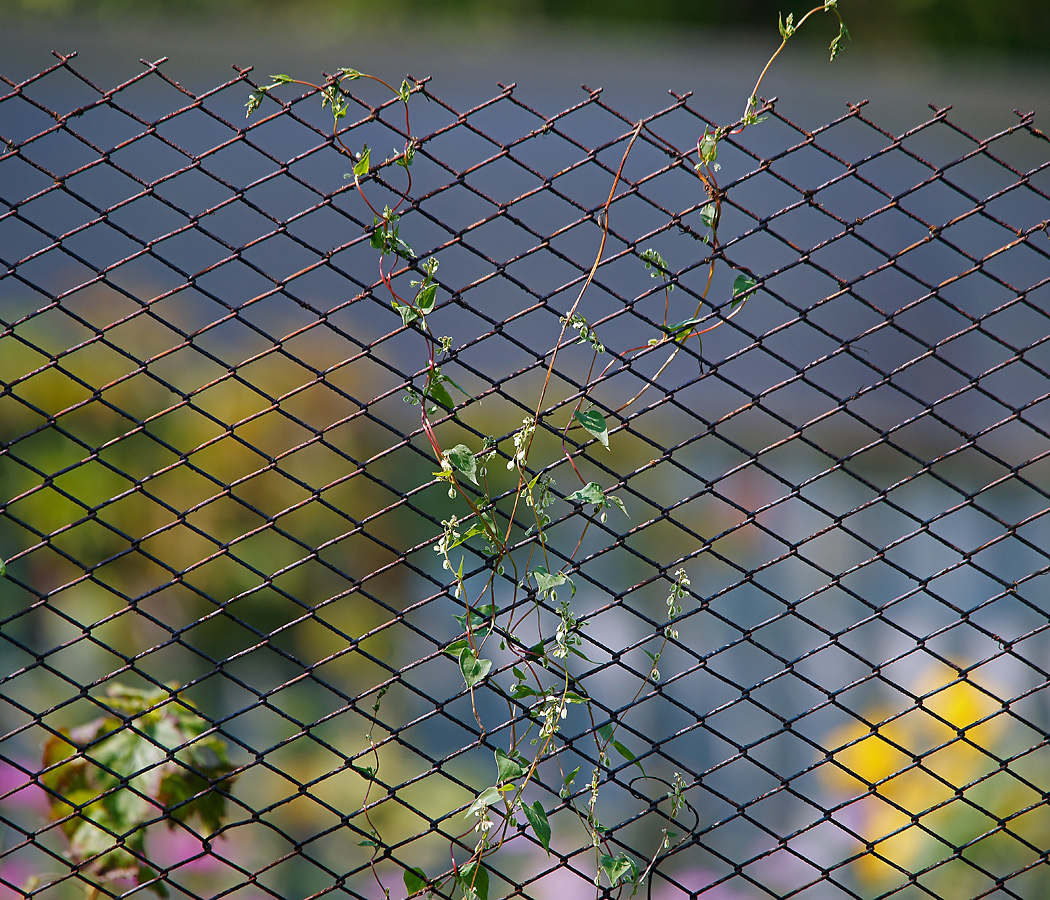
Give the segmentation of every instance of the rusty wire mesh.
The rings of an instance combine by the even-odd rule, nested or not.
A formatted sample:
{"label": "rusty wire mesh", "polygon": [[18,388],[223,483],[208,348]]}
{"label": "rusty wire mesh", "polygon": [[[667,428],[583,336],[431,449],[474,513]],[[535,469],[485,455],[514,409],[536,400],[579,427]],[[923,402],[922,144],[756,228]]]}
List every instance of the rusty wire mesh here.
{"label": "rusty wire mesh", "polygon": [[[592,731],[613,719],[650,780],[625,758],[611,760],[600,806],[611,844],[646,864],[668,828],[678,833],[641,888],[654,898],[1047,897],[1050,837],[1047,662],[1050,381],[1050,146],[1028,116],[986,139],[965,133],[944,109],[900,136],[881,130],[861,105],[810,131],[779,114],[723,145],[723,245],[705,322],[727,315],[733,272],[750,272],[762,288],[740,313],[662,370],[663,357],[644,355],[589,389],[605,415],[649,385],[613,423],[610,452],[590,449],[577,464],[623,499],[629,515],[594,524],[574,566],[585,655],[573,672],[592,697],[594,720],[573,709],[561,733],[564,770],[596,766]],[[434,460],[404,389],[420,382],[422,340],[384,300],[369,239],[373,218],[347,180],[315,95],[267,98],[257,120],[243,121],[251,71],[196,97],[153,64],[117,88],[98,88],[65,59],[0,95],[0,533],[2,625],[0,893],[9,897],[124,893],[130,882],[95,883],[73,860],[47,804],[40,747],[54,734],[99,715],[111,684],[179,691],[228,745],[236,771],[225,825],[209,835],[157,812],[148,826],[148,860],[174,897],[383,896],[375,877],[397,898],[406,867],[439,873],[470,851],[462,812],[495,775],[491,751],[507,742],[506,659],[476,692],[483,732],[447,645],[461,634],[433,541],[455,506],[433,482]],[[502,458],[532,403],[561,324],[595,259],[602,206],[634,125],[593,90],[557,116],[533,110],[509,88],[461,113],[427,84],[412,102],[419,147],[402,232],[420,256],[441,260],[434,332],[453,336],[449,371],[473,398],[439,426],[447,440],[494,436]],[[653,246],[668,260],[683,320],[705,289],[704,194],[685,154],[707,122],[687,93],[648,118],[609,210],[609,242],[582,309],[612,358],[658,334],[666,294],[638,257]],[[555,830],[549,856],[525,827],[493,858],[490,896],[593,897],[594,852],[560,796],[561,775],[545,765],[534,789]],[[343,139],[384,149],[404,143],[399,107],[363,86],[352,102]],[[645,651],[666,626],[668,585],[682,567],[692,585],[656,684]],[[554,379],[555,409],[566,410],[588,381],[586,348],[565,347]],[[684,776],[686,806],[672,825],[660,803],[675,772]],[[362,804],[374,762],[371,817],[383,839],[374,872]],[[548,468],[562,497],[574,488],[572,472],[556,450]],[[374,175],[380,202],[400,196],[394,167]],[[575,533],[567,503],[552,534]],[[467,568],[484,569],[483,551],[467,550]]]}

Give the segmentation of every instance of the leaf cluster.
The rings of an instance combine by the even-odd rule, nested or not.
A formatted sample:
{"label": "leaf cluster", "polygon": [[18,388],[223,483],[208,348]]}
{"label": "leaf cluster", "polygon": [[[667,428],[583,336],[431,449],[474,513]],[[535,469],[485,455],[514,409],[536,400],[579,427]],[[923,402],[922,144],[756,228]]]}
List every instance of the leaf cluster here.
{"label": "leaf cluster", "polygon": [[163,897],[168,893],[148,863],[145,848],[146,826],[164,819],[170,829],[178,823],[196,823],[207,835],[219,830],[225,815],[228,791],[233,781],[224,742],[212,733],[210,724],[173,690],[160,689],[145,691],[115,685],[102,702],[108,712],[79,727],[59,730],[44,746],[42,783],[47,792],[52,818],[57,819],[68,844],[67,855],[78,867],[99,882],[130,878]]}

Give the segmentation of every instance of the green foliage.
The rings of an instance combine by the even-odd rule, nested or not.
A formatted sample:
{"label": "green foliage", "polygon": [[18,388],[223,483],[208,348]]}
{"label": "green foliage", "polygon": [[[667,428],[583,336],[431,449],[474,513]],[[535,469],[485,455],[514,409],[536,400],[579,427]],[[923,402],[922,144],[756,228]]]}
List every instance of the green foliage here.
{"label": "green foliage", "polygon": [[539,801],[535,801],[531,806],[523,804],[523,812],[548,855],[550,851],[551,828],[545,811]]}
{"label": "green foliage", "polygon": [[[444,519],[432,545],[449,580],[447,591],[463,608],[453,616],[461,632],[444,646],[444,658],[456,663],[482,734],[486,727],[474,694],[484,690],[504,699],[513,713],[508,747],[495,749],[496,778],[463,807],[464,817],[472,821],[475,846],[465,861],[456,859],[464,834],[453,839],[450,870],[431,878],[417,866],[403,871],[407,894],[458,892],[464,900],[487,900],[490,876],[484,863],[525,820],[544,850],[550,854],[553,830],[541,799],[526,804],[522,794],[536,782],[537,767],[560,766],[561,730],[572,706],[584,706],[594,722],[590,699],[571,673],[577,659],[587,660],[585,620],[574,606],[579,552],[593,519],[605,523],[612,508],[627,516],[625,504],[596,481],[586,481],[576,464],[602,448],[613,451],[609,422],[643,395],[645,388],[620,408],[602,413],[593,397],[595,359],[607,351],[579,308],[600,261],[608,229],[608,215],[623,163],[599,217],[604,235],[593,266],[574,305],[560,319],[561,329],[545,359],[546,377],[520,428],[498,441],[487,438],[477,451],[476,440],[456,420],[452,389],[479,403],[442,368],[456,366],[451,337],[434,338],[427,320],[441,307],[436,258],[421,263],[401,235],[400,209],[412,184],[409,169],[418,146],[410,127],[409,104],[416,87],[406,78],[398,87],[352,69],[342,69],[314,87],[325,107],[332,106],[335,143],[353,162],[350,178],[375,218],[369,242],[378,255],[382,282],[403,325],[423,335],[425,358],[419,382],[406,385],[406,400],[418,406],[422,429],[437,465],[432,478],[460,505]],[[753,89],[740,120],[732,126],[707,126],[697,142],[694,168],[707,198],[698,215],[706,230],[708,285],[690,316],[668,325],[671,296],[677,277],[657,248],[646,248],[638,256],[664,288],[665,312],[658,336],[641,347],[617,354],[602,374],[665,342],[671,349],[670,362],[690,337],[704,333],[732,318],[758,290],[758,281],[747,273],[736,272],[727,313],[705,328],[701,313],[717,262],[723,259],[718,240],[723,194],[717,183],[720,143],[763,121],[757,95],[768,64]],[[609,722],[592,729],[597,761],[586,788],[574,788],[581,767],[562,775],[561,800],[583,827],[593,846],[595,885],[603,874],[610,887],[638,886],[670,845],[666,828],[644,873],[629,855],[614,852],[596,811],[601,787],[611,775],[610,753],[641,772],[639,781],[650,782],[640,759],[617,736],[618,722]],[[388,159],[375,165],[368,145],[351,152],[339,133],[349,100],[341,83],[366,78],[386,87],[405,107],[405,145]],[[578,396],[568,408],[546,398],[561,348],[581,344],[592,353],[591,370]],[[668,642],[679,639],[675,621],[682,614],[690,583],[684,568],[676,568],[667,597],[667,624],[653,634],[648,677],[638,693],[661,678],[657,666]],[[545,433],[561,433],[565,468],[579,478],[579,488],[559,496],[550,471],[559,461],[533,462],[535,439]],[[380,168],[393,164],[403,167],[409,183],[399,203],[379,214],[366,195]],[[816,12],[839,14],[835,0],[827,0],[800,18],[780,17],[781,48]],[[673,783],[656,778],[671,790],[653,797],[650,805],[669,802],[674,817],[686,803],[687,786],[678,775]],[[552,547],[551,525],[555,518],[580,525],[574,545]],[[401,259],[422,276],[411,281],[412,295],[399,295],[392,278]],[[249,96],[249,114],[281,83],[276,79]],[[491,640],[512,659],[497,667],[486,645]],[[535,624],[540,640],[531,644],[521,638],[526,621]],[[489,464],[498,452],[506,459],[506,472],[489,473]],[[378,831],[371,845],[374,861],[384,845]],[[624,154],[624,163],[644,125],[639,122]],[[572,429],[589,436],[569,447]],[[840,34],[832,54],[848,35],[839,18]],[[562,343],[569,329],[579,337]]]}
{"label": "green foliage", "polygon": [[[640,873],[634,860],[622,853],[614,857],[603,853],[600,858],[600,866],[608,879],[611,886],[615,887],[623,881],[635,881]],[[626,878],[629,873],[631,878]]]}
{"label": "green foliage", "polygon": [[487,659],[479,659],[469,647],[463,649],[459,658],[460,668],[468,689],[472,689],[486,678],[492,667],[492,661]]}
{"label": "green foliage", "polygon": [[416,867],[407,869],[403,874],[403,880],[408,897],[420,893],[428,888],[429,884],[424,871],[420,868]]}
{"label": "green foliage", "polygon": [[609,445],[608,427],[605,417],[596,410],[592,409],[584,412],[576,411],[572,414],[576,421],[603,445],[608,451]]}
{"label": "green foliage", "polygon": [[[370,241],[373,249],[379,250],[382,255],[392,255],[409,259],[416,258],[412,248],[399,237],[399,216],[395,215],[389,207],[385,207],[383,217],[375,216],[373,233]],[[368,149],[366,145],[362,158],[355,165],[355,178],[358,173],[358,169],[363,166],[363,174],[368,172]]]}
{"label": "green foliage", "polygon": [[52,817],[61,821],[61,830],[68,843],[67,856],[86,874],[100,884],[116,879],[131,878],[164,897],[167,892],[146,859],[145,826],[164,818],[173,829],[176,822],[197,823],[209,835],[220,828],[226,811],[226,795],[232,783],[224,742],[210,732],[210,726],[185,700],[175,699],[176,692],[162,689],[146,692],[116,685],[108,690],[105,714],[75,729],[64,729],[47,741],[44,749],[41,782],[47,790]]}
{"label": "green foliage", "polygon": [[518,752],[514,750],[514,757],[510,756],[499,747],[494,752],[497,765],[497,784],[514,781],[523,777],[529,769],[528,760]]}
{"label": "green foliage", "polygon": [[489,884],[489,877],[487,869],[478,861],[473,861],[460,868],[456,881],[462,893],[464,900],[488,900]]}
{"label": "green foliage", "polygon": [[566,496],[566,500],[570,502],[578,502],[592,504],[594,513],[599,515],[600,519],[604,524],[607,517],[607,507],[615,506],[626,516],[628,515],[625,505],[618,497],[607,495],[597,482],[590,482],[583,487]]}
{"label": "green foliage", "polygon": [[670,291],[674,289],[674,285],[670,280],[671,274],[666,262],[655,248],[648,248],[642,253],[640,258],[645,262],[646,269],[652,268],[656,271],[652,272],[650,277],[655,278],[663,278],[667,290]]}

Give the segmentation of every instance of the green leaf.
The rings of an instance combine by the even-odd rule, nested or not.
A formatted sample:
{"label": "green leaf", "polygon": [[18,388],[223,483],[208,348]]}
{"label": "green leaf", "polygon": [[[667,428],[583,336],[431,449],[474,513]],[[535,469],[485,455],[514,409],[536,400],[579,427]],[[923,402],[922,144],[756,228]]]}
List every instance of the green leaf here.
{"label": "green leaf", "polygon": [[574,502],[589,503],[597,505],[604,501],[604,491],[598,483],[594,482],[590,482],[582,488],[575,491],[566,497],[566,500]]}
{"label": "green leaf", "polygon": [[705,132],[700,141],[698,147],[699,153],[703,162],[710,164],[715,162],[717,158],[718,146],[718,142],[721,136],[718,130],[708,132],[705,127]]}
{"label": "green leaf", "polygon": [[434,284],[427,284],[421,288],[416,298],[416,306],[423,314],[427,314],[432,311],[435,303],[437,286]]}
{"label": "green leaf", "polygon": [[566,583],[570,585],[571,591],[574,596],[575,592],[575,586],[571,579],[563,573],[550,573],[542,567],[535,570],[530,573],[537,585],[537,591],[541,596],[551,594],[554,588]]}
{"label": "green leaf", "polygon": [[353,168],[353,174],[356,176],[364,176],[368,174],[370,158],[370,149],[366,143],[361,152],[357,155],[355,164]]}
{"label": "green leaf", "polygon": [[407,103],[411,94],[411,86],[406,78],[404,79],[399,89],[398,93],[403,102]]}
{"label": "green leaf", "polygon": [[681,342],[688,338],[696,326],[701,323],[702,318],[698,317],[684,320],[673,325],[669,326],[659,326],[663,331],[677,341]]}
{"label": "green leaf", "polygon": [[399,313],[403,320],[405,327],[409,326],[414,322],[420,319],[420,314],[414,307],[400,303],[395,300],[391,302],[394,310]]}
{"label": "green leaf", "polygon": [[358,842],[357,841],[357,846],[366,847],[370,847],[376,849],[380,848],[380,844],[373,840],[363,840]]}
{"label": "green leaf", "polygon": [[473,803],[467,810],[465,816],[471,816],[480,811],[495,804],[500,800],[502,795],[496,786],[490,786],[483,791],[478,795]]}
{"label": "green leaf", "polygon": [[447,376],[443,375],[439,367],[433,367],[428,371],[427,384],[424,390],[424,395],[451,410],[454,405],[448,389],[444,387],[444,383],[449,383],[466,396],[470,396],[465,390],[452,379]]}
{"label": "green leaf", "polygon": [[597,728],[597,733],[603,738],[606,743],[611,745],[625,760],[635,765],[641,770],[643,775],[645,775],[644,769],[633,753],[623,744],[615,740],[613,736],[614,732],[612,723],[607,723]]}
{"label": "green leaf", "polygon": [[616,740],[612,741],[612,745],[623,758],[629,762],[635,765],[639,768],[643,775],[645,775],[644,769],[633,753],[626,746]]}
{"label": "green leaf", "polygon": [[408,143],[402,155],[397,160],[397,165],[407,169],[412,165],[416,151],[416,147],[414,143]]}
{"label": "green leaf", "polygon": [[572,416],[591,434],[599,440],[606,449],[609,449],[609,443],[607,423],[603,415],[596,410],[592,409],[585,412],[575,411]]}
{"label": "green leaf", "polygon": [[706,227],[713,228],[717,227],[718,211],[718,207],[713,203],[709,203],[702,208],[700,212],[701,220]]}
{"label": "green leaf", "polygon": [[428,887],[429,882],[422,868],[414,867],[405,870],[403,874],[403,879],[407,894],[409,896],[419,893]]}
{"label": "green leaf", "polygon": [[361,73],[355,69],[343,67],[338,70],[350,80],[356,80],[363,76]]}
{"label": "green leaf", "polygon": [[525,815],[542,845],[549,855],[549,844],[551,836],[551,828],[546,814],[540,802],[536,801],[532,806],[523,804],[522,808]]}
{"label": "green leaf", "polygon": [[6,561],[0,558],[0,577],[4,577],[6,574]]}
{"label": "green leaf", "polygon": [[747,295],[754,291],[756,286],[755,280],[744,274],[740,274],[735,278],[733,289],[733,295],[731,311],[736,309],[747,297]]}
{"label": "green leaf", "polygon": [[779,13],[778,20],[779,31],[784,41],[786,41],[794,34],[796,29],[793,20],[793,14],[789,13],[785,21]]}
{"label": "green leaf", "polygon": [[[489,527],[486,527],[484,523],[480,522],[472,522],[468,528],[454,541],[449,543],[447,549],[451,549],[457,547],[476,535],[483,535],[487,537],[491,534],[492,519],[483,513],[484,521],[488,523]],[[466,625],[464,625],[462,630],[466,631]],[[465,615],[461,617],[465,620]],[[460,619],[458,615],[455,618]]]}
{"label": "green leaf", "polygon": [[225,811],[225,792],[232,781],[224,743],[209,732],[211,725],[170,689],[145,691],[113,686],[102,703],[110,711],[78,728],[58,732],[45,744],[43,762],[48,771],[41,777],[54,818],[63,820],[60,827],[68,842],[68,855],[86,875],[102,882],[129,877],[161,894],[159,882],[153,883],[157,873],[140,861],[145,852],[145,828],[161,813],[184,824],[198,819],[201,830],[209,834],[221,827]]}
{"label": "green leaf", "polygon": [[290,83],[294,80],[290,76],[283,74],[278,74],[276,75],[271,75],[271,80],[276,84],[285,84]]}
{"label": "green leaf", "polygon": [[266,94],[267,88],[260,88],[252,91],[246,104],[246,118],[249,118],[253,112],[257,110]]}
{"label": "green leaf", "polygon": [[476,658],[469,648],[460,655],[460,668],[468,688],[473,688],[484,679],[492,668],[492,660]]}
{"label": "green leaf", "polygon": [[[453,616],[460,624],[464,631],[471,630],[475,630],[487,624],[498,612],[497,607],[491,604],[482,604],[471,608],[469,612]],[[470,628],[467,627],[467,619],[469,613],[470,620]]]}
{"label": "green leaf", "polygon": [[527,761],[517,753],[512,757],[507,755],[501,748],[496,748],[495,755],[498,772],[498,782],[502,783],[516,780],[524,776],[528,769]]}
{"label": "green leaf", "polygon": [[469,397],[470,396],[464,388],[458,384],[455,380],[450,377],[446,376],[441,376],[442,380],[446,381],[454,387],[461,393],[465,396]]}
{"label": "green leaf", "polygon": [[453,409],[454,405],[451,395],[445,387],[439,382],[432,382],[426,389],[425,394],[436,403],[450,410]]}
{"label": "green leaf", "polygon": [[833,40],[830,45],[830,60],[834,61],[839,52],[844,49],[844,42],[850,40],[850,34],[844,23],[840,23],[840,30],[838,34]]}
{"label": "green leaf", "polygon": [[632,859],[621,853],[617,858],[602,853],[600,860],[600,865],[608,878],[611,886],[616,886],[628,872],[633,872],[635,878],[638,872],[637,866]]}
{"label": "green leaf", "polygon": [[477,461],[472,451],[465,445],[459,444],[444,453],[454,468],[476,485],[478,484],[477,477]]}
{"label": "green leaf", "polygon": [[[600,512],[609,505],[615,505],[627,516],[627,512],[622,500],[614,496],[605,494],[603,489],[595,482],[590,482],[582,488],[565,497],[569,501],[594,504],[595,512]],[[602,522],[606,515],[602,512]]]}
{"label": "green leaf", "polygon": [[470,649],[470,642],[464,639],[465,640],[457,640],[451,643],[445,648],[444,652],[448,654],[457,660],[461,657],[464,651]]}
{"label": "green leaf", "polygon": [[459,885],[465,897],[474,896],[479,900],[487,900],[489,888],[489,876],[486,868],[479,863],[475,861],[460,868],[458,878]]}

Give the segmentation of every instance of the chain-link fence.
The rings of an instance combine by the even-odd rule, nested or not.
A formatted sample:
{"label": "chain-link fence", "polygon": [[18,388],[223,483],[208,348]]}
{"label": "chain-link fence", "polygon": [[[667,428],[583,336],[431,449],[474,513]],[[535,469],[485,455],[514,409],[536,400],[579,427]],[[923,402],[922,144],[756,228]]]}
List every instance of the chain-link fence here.
{"label": "chain-link fence", "polygon": [[[411,99],[416,153],[409,193],[392,161],[369,173],[373,206],[406,198],[399,233],[420,255],[394,273],[397,285],[421,277],[423,259],[439,259],[430,334],[450,337],[443,369],[457,410],[433,413],[441,445],[496,443],[489,470],[499,515],[512,519],[514,435],[530,415],[575,298],[588,326],[563,338],[535,441],[554,450],[529,475],[548,475],[550,568],[572,576],[575,651],[558,664],[548,653],[560,613],[552,593],[515,587],[525,572],[491,572],[491,672],[473,672],[455,652],[469,623],[436,547],[463,501],[450,499],[411,393],[426,381],[428,338],[390,303],[372,244],[376,219],[346,174],[315,91],[270,95],[246,124],[250,70],[197,97],[153,65],[112,90],[94,85],[66,58],[0,95],[0,530],[3,687],[0,697],[0,895],[61,897],[149,890],[193,897],[403,897],[408,890],[530,898],[630,896],[632,884],[651,898],[1048,897],[1050,567],[1050,144],[1027,116],[987,139],[965,133],[944,109],[899,137],[881,129],[860,104],[820,128],[802,129],[780,114],[721,143],[720,243],[709,241],[711,199],[693,168],[703,106],[685,93],[637,127],[593,90],[557,116],[531,109],[509,88],[461,113],[424,82]],[[575,698],[528,783],[514,822],[484,789],[524,779],[506,750],[548,702],[522,689],[522,660]],[[381,155],[406,143],[403,106],[360,81],[340,126],[342,140]],[[564,429],[583,394],[608,424],[609,451]],[[507,642],[507,620],[534,610],[548,644],[524,651]],[[504,842],[468,883],[461,878],[491,816]],[[584,481],[595,481],[624,505],[599,511],[563,500]],[[467,585],[486,577],[488,550],[478,538],[460,544]],[[758,287],[742,307],[732,293],[741,272]],[[683,341],[667,319],[710,332]],[[586,816],[594,771],[601,791],[591,821]]]}

